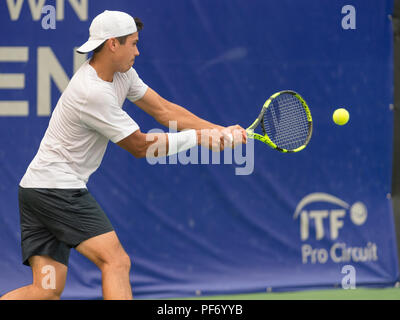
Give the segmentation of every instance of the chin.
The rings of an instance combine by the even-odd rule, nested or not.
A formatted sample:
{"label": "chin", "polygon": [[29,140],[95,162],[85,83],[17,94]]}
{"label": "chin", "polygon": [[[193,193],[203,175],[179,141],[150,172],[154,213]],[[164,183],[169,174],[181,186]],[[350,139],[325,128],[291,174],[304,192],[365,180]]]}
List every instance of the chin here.
{"label": "chin", "polygon": [[131,64],[129,67],[128,65],[128,67],[121,70],[120,72],[123,73],[128,72],[132,66]]}

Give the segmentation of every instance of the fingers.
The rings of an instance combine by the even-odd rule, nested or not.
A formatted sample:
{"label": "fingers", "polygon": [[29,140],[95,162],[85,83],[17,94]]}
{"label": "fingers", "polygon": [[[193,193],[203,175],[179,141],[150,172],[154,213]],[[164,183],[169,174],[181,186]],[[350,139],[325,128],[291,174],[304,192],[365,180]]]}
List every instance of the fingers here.
{"label": "fingers", "polygon": [[225,146],[225,141],[224,136],[221,132],[221,131],[216,129],[208,130],[207,129],[201,131],[203,137],[208,137],[206,146],[204,145],[214,152],[216,152],[224,150]]}
{"label": "fingers", "polygon": [[247,134],[245,130],[239,125],[234,125],[221,129],[207,129],[201,130],[202,142],[201,144],[206,147],[215,152],[224,150],[226,146],[227,147],[234,148],[240,144],[244,144],[247,143]]}
{"label": "fingers", "polygon": [[231,147],[229,148],[233,148],[234,146],[234,138],[231,132],[227,128],[223,130],[222,129],[221,133],[223,137],[224,143],[225,145]]}
{"label": "fingers", "polygon": [[247,134],[246,130],[242,128],[242,143],[246,144],[247,142]]}
{"label": "fingers", "polygon": [[234,125],[226,128],[231,134],[233,137],[233,147],[235,147],[240,144],[243,143],[243,144],[247,143],[247,135],[246,130],[239,125]]}

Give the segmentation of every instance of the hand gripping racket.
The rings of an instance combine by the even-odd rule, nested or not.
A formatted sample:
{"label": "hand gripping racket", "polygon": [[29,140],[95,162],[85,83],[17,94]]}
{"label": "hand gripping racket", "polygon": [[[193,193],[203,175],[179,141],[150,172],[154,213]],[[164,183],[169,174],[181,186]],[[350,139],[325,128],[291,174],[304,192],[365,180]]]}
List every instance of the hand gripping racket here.
{"label": "hand gripping racket", "polygon": [[[310,110],[304,99],[298,93],[288,90],[274,93],[264,104],[258,117],[246,130],[247,136],[265,143],[276,150],[285,153],[291,153],[303,150],[311,139],[313,124]],[[260,127],[262,134],[253,132]]]}

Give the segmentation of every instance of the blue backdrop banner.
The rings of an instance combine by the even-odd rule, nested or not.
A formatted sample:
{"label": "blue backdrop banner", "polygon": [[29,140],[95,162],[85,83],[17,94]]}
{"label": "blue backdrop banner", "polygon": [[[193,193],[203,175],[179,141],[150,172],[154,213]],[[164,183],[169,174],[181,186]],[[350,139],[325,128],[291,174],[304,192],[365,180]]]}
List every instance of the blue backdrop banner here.
{"label": "blue backdrop banner", "polygon": [[[19,181],[36,153],[58,99],[74,73],[88,57],[76,53],[75,49],[87,40],[90,21],[104,10],[120,10],[142,19],[145,28],[138,34],[140,55],[133,66],[143,81],[165,98],[182,106],[206,120],[225,126],[236,124],[246,127],[252,123],[266,99],[275,92],[288,89],[299,92],[309,104],[314,122],[313,137],[306,149],[296,154],[282,154],[258,142],[250,143],[236,154],[215,154],[201,148],[155,162],[135,158],[111,142],[101,166],[91,177],[87,187],[107,214],[132,262],[131,279],[134,297],[151,298],[340,287],[354,284],[358,286],[392,286],[399,278],[391,201],[393,70],[391,15],[392,1],[372,0],[334,1],[296,0],[251,1],[229,0],[159,0],[137,1],[125,0],[1,1],[0,5],[0,246],[0,294],[31,282],[31,270],[21,264],[19,215],[17,194]],[[101,299],[101,273],[92,263],[72,250],[64,298],[85,299]],[[127,100],[123,107],[146,133],[156,129],[169,131]],[[332,112],[342,106],[350,112],[350,122],[343,127],[332,122]]]}

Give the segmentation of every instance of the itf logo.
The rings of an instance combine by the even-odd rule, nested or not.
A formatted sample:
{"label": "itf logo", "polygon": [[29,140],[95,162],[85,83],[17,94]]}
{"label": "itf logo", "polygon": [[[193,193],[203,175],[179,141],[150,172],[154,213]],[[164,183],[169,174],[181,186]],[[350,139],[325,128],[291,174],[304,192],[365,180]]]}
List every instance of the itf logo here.
{"label": "itf logo", "polygon": [[[312,263],[312,264],[319,263],[323,264],[328,262],[329,260],[335,263],[351,262],[359,262],[374,261],[378,260],[377,251],[378,249],[376,244],[370,241],[360,247],[359,245],[355,246],[349,244],[344,241],[337,241],[346,224],[350,222],[357,227],[362,225],[366,222],[368,215],[368,210],[364,203],[359,201],[351,205],[344,201],[332,195],[324,193],[312,193],[303,198],[299,203],[296,208],[293,218],[299,220],[300,224],[300,238],[303,243],[301,247],[302,261],[303,264]],[[334,240],[329,247],[314,247],[316,241],[326,245],[327,241],[321,241],[327,239]],[[307,210],[306,207],[311,206],[318,206],[318,209]],[[349,212],[350,219],[346,220],[346,216]]]}
{"label": "itf logo", "polygon": [[[343,219],[346,215],[346,211],[350,209],[350,216],[351,220],[354,224],[359,226],[365,223],[367,216],[367,207],[361,202],[356,202],[350,207],[350,205],[337,197],[324,193],[313,193],[303,198],[298,205],[294,215],[294,220],[300,215],[300,230],[301,240],[307,240],[310,236],[310,226],[311,222],[314,222],[316,240],[320,240],[325,237],[324,224],[328,222],[330,233],[330,238],[333,240],[337,239],[339,235],[339,231],[344,225]],[[341,209],[321,210],[303,210],[305,206],[317,202],[323,202],[337,205]]]}

